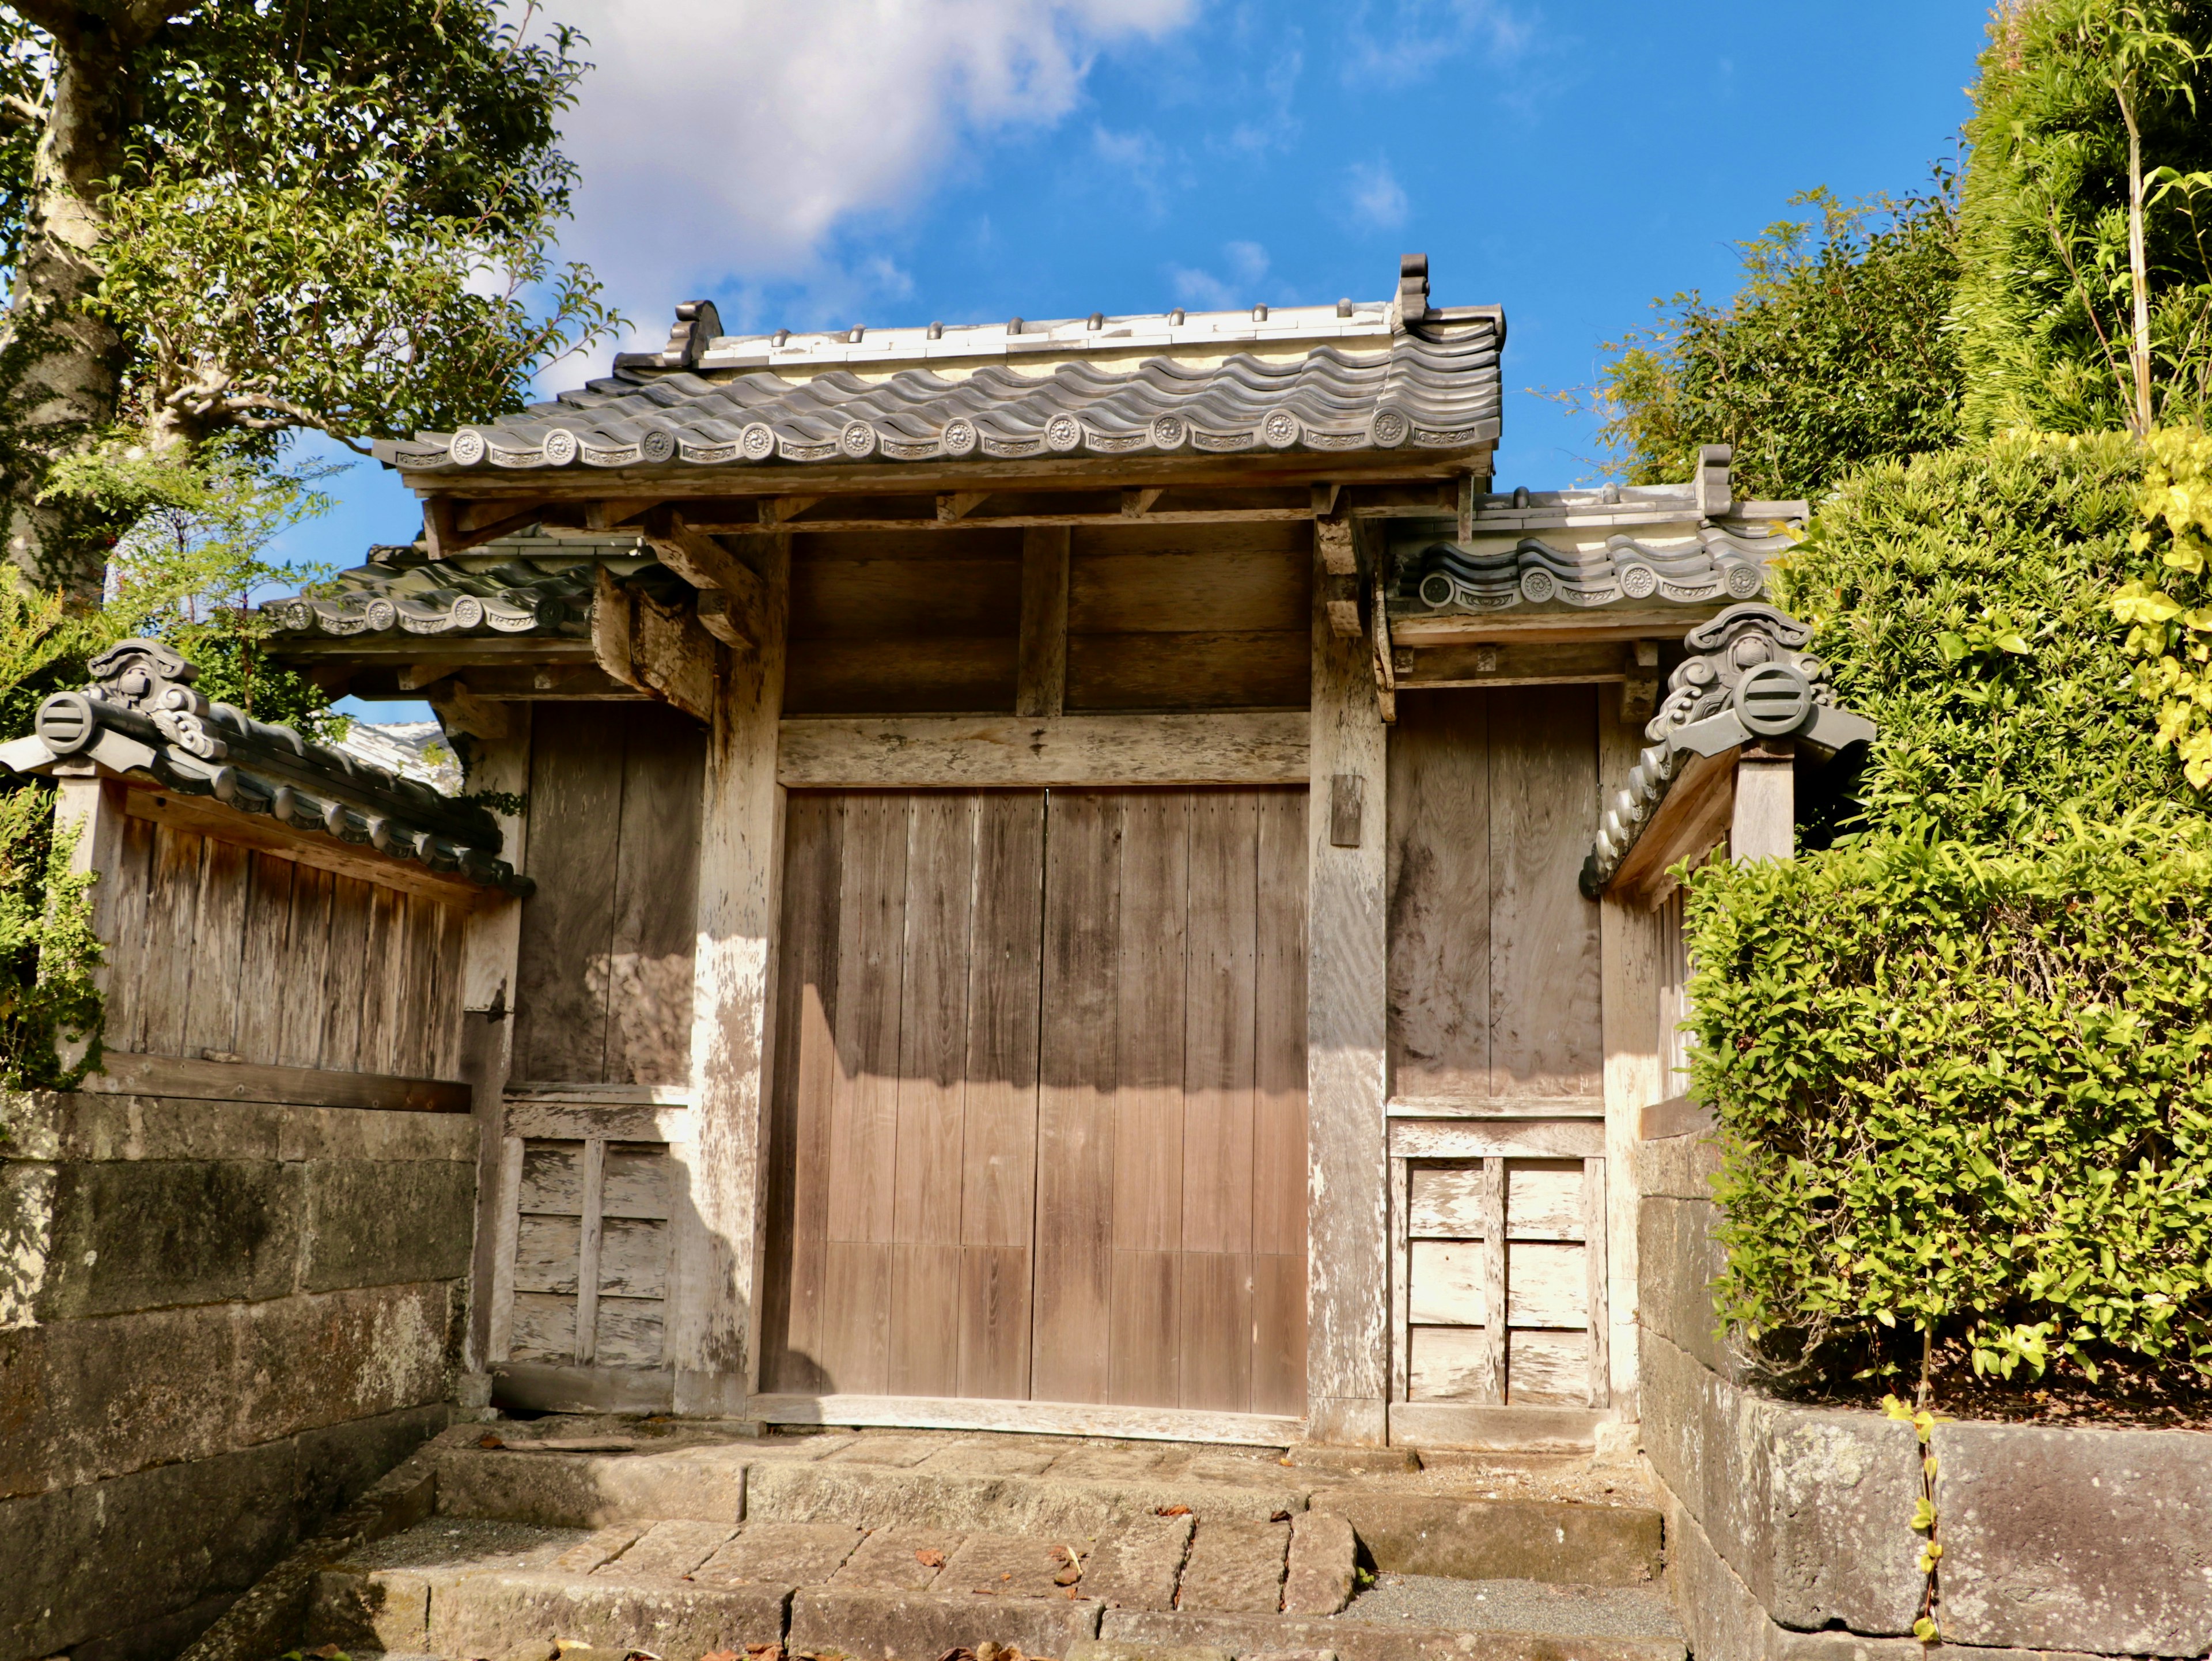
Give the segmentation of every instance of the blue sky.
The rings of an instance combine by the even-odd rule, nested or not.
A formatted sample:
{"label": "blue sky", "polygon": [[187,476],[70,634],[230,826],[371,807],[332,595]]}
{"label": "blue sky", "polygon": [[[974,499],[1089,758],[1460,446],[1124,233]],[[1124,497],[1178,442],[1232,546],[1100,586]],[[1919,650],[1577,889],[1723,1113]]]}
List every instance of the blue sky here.
{"label": "blue sky", "polygon": [[[732,331],[1060,316],[1384,297],[1402,251],[1427,252],[1436,304],[1502,303],[1509,322],[1499,485],[1559,486],[1594,473],[1590,422],[1540,393],[1591,381],[1605,341],[1642,324],[1654,295],[1733,289],[1738,242],[1787,214],[1790,194],[1822,184],[1847,197],[1914,189],[1954,148],[1987,9],[1956,0],[1863,0],[1849,4],[1709,0],[1695,8],[1613,1],[1335,0],[551,0],[551,15],[580,23],[599,64],[565,130],[585,184],[563,251],[593,265],[643,340],[659,344],[678,300],[712,296]],[[287,538],[285,554],[352,564],[369,541],[410,538],[420,509],[387,473],[364,462],[334,481],[337,510]],[[544,390],[577,383],[605,359],[551,369]],[[408,719],[408,706],[364,706],[371,719]]]}

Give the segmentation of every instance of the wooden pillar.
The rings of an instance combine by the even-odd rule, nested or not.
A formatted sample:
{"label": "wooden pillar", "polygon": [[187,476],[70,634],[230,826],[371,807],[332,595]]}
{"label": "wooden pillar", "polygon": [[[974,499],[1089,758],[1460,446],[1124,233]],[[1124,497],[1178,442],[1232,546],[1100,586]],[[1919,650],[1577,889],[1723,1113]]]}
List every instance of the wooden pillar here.
{"label": "wooden pillar", "polygon": [[1024,532],[1016,715],[1056,717],[1064,714],[1067,663],[1067,618],[1072,533],[1067,526],[1036,526]]}
{"label": "wooden pillar", "polygon": [[674,1209],[675,1259],[665,1354],[674,1368],[674,1407],[678,1413],[738,1414],[758,1384],[759,1298],[764,1250],[767,1111],[774,1016],[773,959],[781,894],[784,791],[776,781],[776,747],[785,677],[790,537],[782,532],[748,541],[761,584],[742,630],[758,649],[732,648],[722,654],[702,798],[693,1002],[690,1141],[671,1145],[680,1174]]}
{"label": "wooden pillar", "polygon": [[[93,883],[88,892],[93,934],[104,943],[112,942],[112,915],[118,884],[114,874],[120,853],[124,788],[119,782],[104,779],[91,763],[80,761],[52,769],[58,792],[53,811],[56,837],[74,835],[69,868],[73,874],[101,873],[102,879]],[[78,1065],[89,1046],[89,1038],[74,1042],[63,1036],[58,1041],[58,1058],[64,1068]],[[94,983],[104,998],[109,989],[108,968],[104,963],[93,972]]]}
{"label": "wooden pillar", "polygon": [[[1659,1003],[1660,916],[1641,902],[1608,894],[1601,899],[1601,992],[1606,1144],[1604,1207],[1611,1405],[1625,1419],[1637,1414],[1638,1156],[1643,1110],[1666,1095]],[[1624,787],[1644,741],[1640,722],[1623,714],[1616,700],[1601,698],[1598,815]]]}
{"label": "wooden pillar", "polygon": [[1307,1437],[1316,1442],[1382,1446],[1388,1439],[1389,1336],[1385,857],[1386,740],[1367,640],[1340,635],[1331,624],[1329,575],[1318,538],[1314,557],[1309,827],[1308,1136],[1309,1184]]}
{"label": "wooden pillar", "polygon": [[[464,1364],[483,1400],[465,1399],[464,1405],[479,1406],[489,1401],[488,1367],[507,1358],[506,1334],[494,1331],[495,1311],[511,1306],[515,1198],[510,1189],[520,1182],[521,1146],[506,1147],[503,1096],[512,1062],[513,1012],[522,902],[510,896],[488,894],[468,916],[463,946],[460,1069],[462,1080],[471,1086],[478,1138],[476,1227]],[[526,796],[530,787],[531,706],[514,703],[474,712],[477,719],[500,728],[495,737],[478,735],[467,782],[470,788]],[[527,872],[526,822],[518,815],[496,814],[502,837],[501,855],[520,872]]]}
{"label": "wooden pillar", "polygon": [[1787,739],[1748,745],[1743,751],[1736,770],[1730,842],[1731,858],[1738,861],[1790,859],[1794,854],[1794,741]]}

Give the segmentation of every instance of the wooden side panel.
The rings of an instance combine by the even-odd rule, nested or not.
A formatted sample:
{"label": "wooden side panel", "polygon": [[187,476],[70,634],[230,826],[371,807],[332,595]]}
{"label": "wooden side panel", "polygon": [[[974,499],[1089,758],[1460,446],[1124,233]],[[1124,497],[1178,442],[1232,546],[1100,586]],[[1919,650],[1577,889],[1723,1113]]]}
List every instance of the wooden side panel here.
{"label": "wooden side panel", "polygon": [[604,977],[612,946],[617,860],[608,855],[618,844],[623,771],[624,706],[581,702],[544,706],[534,714],[530,796],[530,871],[538,888],[523,907],[515,1001],[514,1076],[529,1080],[606,1081],[607,1001]]}
{"label": "wooden side panel", "polygon": [[156,1055],[182,1056],[194,954],[192,940],[207,844],[202,837],[164,825],[156,830],[152,853],[146,929],[145,970],[140,993],[141,1025],[137,1049]]}
{"label": "wooden side panel", "polygon": [[1015,704],[1021,581],[1022,532],[988,530],[795,535],[793,546],[789,657],[784,710],[797,715],[1012,710]]}
{"label": "wooden side panel", "polygon": [[602,976],[607,1001],[605,1079],[614,1083],[683,1084],[690,1076],[693,966],[705,745],[701,727],[676,709],[659,705],[623,706],[624,742],[611,945]]}
{"label": "wooden side panel", "polygon": [[106,934],[107,1023],[104,1038],[106,1047],[129,1051],[143,1050],[144,990],[149,964],[147,928],[156,828],[149,821],[125,817],[119,827],[116,865],[95,885],[111,891],[100,903],[100,914]]}
{"label": "wooden side panel", "polygon": [[1307,821],[1305,791],[1278,789],[1258,797],[1255,981],[1253,1218],[1254,1343],[1251,1411],[1303,1415],[1306,1392],[1307,1164],[1305,875]]}
{"label": "wooden side panel", "polygon": [[1487,1095],[1491,1087],[1491,837],[1490,699],[1482,693],[1401,692],[1389,759],[1389,1037],[1393,1093],[1401,1097],[1448,1098]]}

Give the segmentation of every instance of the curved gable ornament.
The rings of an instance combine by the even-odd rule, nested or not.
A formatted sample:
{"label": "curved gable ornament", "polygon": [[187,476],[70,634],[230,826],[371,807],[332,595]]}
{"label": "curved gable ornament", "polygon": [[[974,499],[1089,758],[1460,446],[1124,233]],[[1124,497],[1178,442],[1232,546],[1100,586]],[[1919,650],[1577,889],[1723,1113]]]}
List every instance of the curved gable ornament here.
{"label": "curved gable ornament", "polygon": [[1667,693],[1644,731],[1648,742],[1622,789],[1607,806],[1579,880],[1583,894],[1596,898],[1654,817],[1689,756],[1711,757],[1762,740],[1796,739],[1830,753],[1876,737],[1875,723],[1836,704],[1827,664],[1808,650],[1811,628],[1770,605],[1754,602],[1734,605],[1686,633],[1684,643],[1692,654],[1669,676]]}

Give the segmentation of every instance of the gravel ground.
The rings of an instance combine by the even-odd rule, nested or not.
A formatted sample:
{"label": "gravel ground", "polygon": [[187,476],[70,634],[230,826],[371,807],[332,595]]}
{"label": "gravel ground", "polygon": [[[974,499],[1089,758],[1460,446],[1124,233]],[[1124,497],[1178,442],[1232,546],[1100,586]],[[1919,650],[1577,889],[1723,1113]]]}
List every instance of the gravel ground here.
{"label": "gravel ground", "polygon": [[509,1522],[451,1517],[440,1518],[360,1548],[347,1555],[346,1566],[359,1570],[470,1566],[520,1568],[544,1567],[573,1544],[589,1537],[590,1530],[550,1528]]}
{"label": "gravel ground", "polygon": [[1684,1636],[1669,1597],[1663,1591],[1559,1585],[1513,1579],[1474,1580],[1384,1573],[1334,1619],[1382,1624],[1406,1623],[1448,1630],[1542,1633],[1578,1637],[1652,1637],[1680,1640]]}

